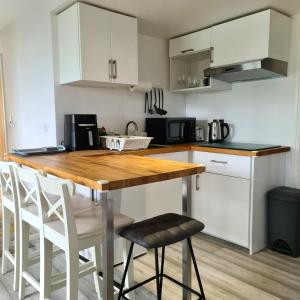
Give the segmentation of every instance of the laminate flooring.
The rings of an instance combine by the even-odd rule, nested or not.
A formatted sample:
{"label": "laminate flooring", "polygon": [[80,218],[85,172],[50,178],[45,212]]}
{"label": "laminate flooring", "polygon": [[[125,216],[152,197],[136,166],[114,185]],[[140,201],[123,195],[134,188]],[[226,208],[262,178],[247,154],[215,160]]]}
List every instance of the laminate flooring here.
{"label": "laminate flooring", "polygon": [[[250,257],[247,250],[225,242],[204,235],[200,235],[193,238],[194,249],[203,283],[204,288],[207,300],[218,300],[222,299],[227,300],[248,299],[262,300],[281,299],[300,300],[300,258],[293,258],[268,250],[262,251]],[[166,248],[166,260],[165,269],[166,273],[181,281],[181,244],[176,244]],[[151,251],[145,255],[134,260],[135,278],[136,281],[141,281],[154,274],[154,256]],[[0,275],[0,299],[5,300],[18,299],[17,294],[12,291],[12,270],[4,275]],[[92,275],[89,275],[79,280],[79,299],[96,299]],[[163,300],[172,300],[181,299],[181,289],[168,281],[164,279],[163,296]],[[152,300],[157,298],[154,295],[156,290],[155,282],[151,282],[136,292],[136,299],[143,300]],[[64,269],[64,258],[61,254],[54,259],[54,271],[56,271]],[[38,299],[38,295],[31,286],[26,289],[26,299]],[[60,290],[52,293],[52,299],[56,299],[61,300],[65,299],[65,289]],[[122,265],[116,268],[116,279],[120,280],[122,269]],[[32,266],[33,274],[38,274],[39,265]],[[197,283],[193,275],[193,287],[197,289]]]}

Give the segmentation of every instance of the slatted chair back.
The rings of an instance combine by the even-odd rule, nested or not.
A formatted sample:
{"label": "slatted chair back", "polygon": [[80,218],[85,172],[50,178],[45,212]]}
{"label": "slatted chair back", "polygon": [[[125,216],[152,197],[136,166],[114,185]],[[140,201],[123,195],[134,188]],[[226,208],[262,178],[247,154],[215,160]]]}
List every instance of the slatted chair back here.
{"label": "slatted chair back", "polygon": [[44,217],[44,223],[50,222],[54,218],[60,220],[63,224],[64,228],[65,236],[69,241],[77,236],[77,232],[71,204],[71,194],[75,192],[75,187],[72,181],[68,180],[63,180],[56,178],[47,178],[39,174],[37,175],[40,186],[41,190],[41,205],[42,213]]}
{"label": "slatted chair back", "polygon": [[40,196],[40,190],[37,175],[42,173],[41,171],[30,169],[21,168],[20,166],[15,166],[15,176],[16,180],[18,205],[20,212],[22,208],[34,205],[38,215],[40,218],[42,213],[41,207]]}
{"label": "slatted chair back", "polygon": [[0,173],[1,193],[3,198],[7,198],[13,201],[16,209],[17,203],[17,198],[16,183],[15,179],[14,168],[16,164],[12,162],[8,162],[0,161]]}

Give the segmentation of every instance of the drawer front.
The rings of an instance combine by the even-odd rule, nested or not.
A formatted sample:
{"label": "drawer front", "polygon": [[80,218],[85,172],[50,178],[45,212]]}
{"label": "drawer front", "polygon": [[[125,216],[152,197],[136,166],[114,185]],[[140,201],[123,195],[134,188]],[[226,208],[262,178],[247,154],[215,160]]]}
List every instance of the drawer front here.
{"label": "drawer front", "polygon": [[249,157],[240,156],[224,154],[204,152],[200,152],[194,151],[193,154],[193,161],[196,163],[200,163],[206,165],[206,172],[211,173],[236,177],[250,179],[251,173],[251,158]]}
{"label": "drawer front", "polygon": [[206,29],[201,31],[200,31],[176,38],[169,41],[169,57],[173,57],[181,55],[190,54],[194,52],[197,52],[209,49],[210,47],[210,29]]}

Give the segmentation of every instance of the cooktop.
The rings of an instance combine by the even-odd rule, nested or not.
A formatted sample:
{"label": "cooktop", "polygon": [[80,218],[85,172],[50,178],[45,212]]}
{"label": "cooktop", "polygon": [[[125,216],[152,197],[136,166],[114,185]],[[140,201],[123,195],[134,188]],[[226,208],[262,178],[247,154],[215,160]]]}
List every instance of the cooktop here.
{"label": "cooktop", "polygon": [[226,149],[240,150],[255,151],[264,150],[268,149],[277,148],[281,146],[279,145],[270,145],[262,144],[242,143],[238,143],[224,142],[216,143],[198,142],[197,145],[205,147],[219,148]]}

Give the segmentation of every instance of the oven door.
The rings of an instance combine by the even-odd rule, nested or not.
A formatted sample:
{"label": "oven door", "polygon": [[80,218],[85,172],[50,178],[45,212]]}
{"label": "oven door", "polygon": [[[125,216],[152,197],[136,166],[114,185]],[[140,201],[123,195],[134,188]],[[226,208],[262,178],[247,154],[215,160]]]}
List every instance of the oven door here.
{"label": "oven door", "polygon": [[168,143],[183,143],[194,142],[195,140],[195,122],[191,121],[173,120],[175,121],[169,121],[168,124],[168,133],[167,135]]}
{"label": "oven door", "polygon": [[169,121],[168,124],[168,133],[167,135],[168,143],[182,143],[184,142],[185,130],[186,123],[182,121]]}

